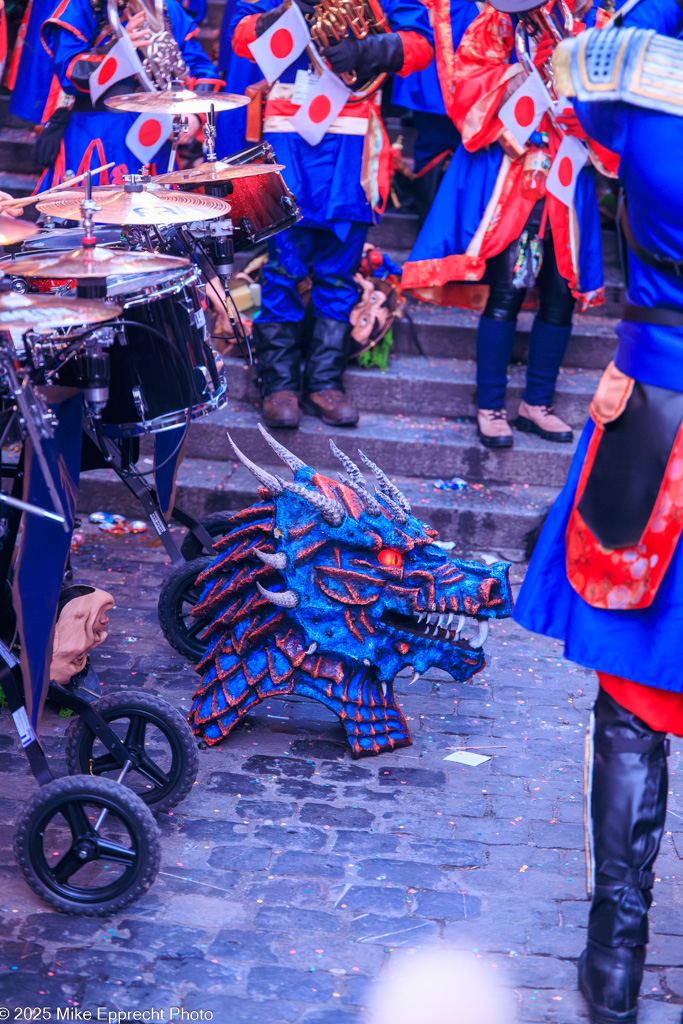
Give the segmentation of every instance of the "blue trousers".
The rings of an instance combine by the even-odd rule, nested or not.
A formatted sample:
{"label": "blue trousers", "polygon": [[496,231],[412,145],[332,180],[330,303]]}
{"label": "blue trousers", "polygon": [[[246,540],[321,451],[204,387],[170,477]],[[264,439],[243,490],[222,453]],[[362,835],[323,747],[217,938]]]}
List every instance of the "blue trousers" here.
{"label": "blue trousers", "polygon": [[[571,333],[574,300],[567,283],[557,268],[552,238],[548,235],[544,247],[544,259],[537,281],[539,293],[539,308],[530,334],[526,386],[522,398],[531,406],[552,406],[556,381]],[[478,405],[480,409],[499,409],[504,407],[508,368],[515,339],[517,318],[527,290],[515,288],[509,281],[510,251],[505,249],[501,254],[487,261],[487,277],[490,282],[489,298],[479,323],[477,339],[477,375]]]}
{"label": "blue trousers", "polygon": [[262,306],[257,319],[262,322],[301,322],[304,317],[304,306],[297,288],[298,284],[310,274],[312,281],[311,299],[315,317],[347,322],[351,310],[358,300],[359,290],[353,278],[358,269],[369,224],[351,221],[346,239],[342,242],[331,228],[295,226],[269,239],[269,259],[262,269]]}

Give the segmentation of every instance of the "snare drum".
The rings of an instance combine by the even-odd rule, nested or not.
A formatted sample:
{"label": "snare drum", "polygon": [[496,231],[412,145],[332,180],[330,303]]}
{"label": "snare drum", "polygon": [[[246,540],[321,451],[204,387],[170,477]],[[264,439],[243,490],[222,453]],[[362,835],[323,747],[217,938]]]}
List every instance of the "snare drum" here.
{"label": "snare drum", "polygon": [[[117,338],[107,350],[110,358],[109,398],[101,414],[103,432],[110,437],[127,438],[161,432],[187,423],[221,408],[227,403],[227,384],[223,367],[219,370],[206,337],[205,318],[198,286],[200,275],[196,267],[160,273],[112,276],[107,277],[107,295],[123,308],[123,316],[111,322]],[[67,362],[59,372],[59,383],[75,385],[77,381],[74,362]]]}
{"label": "snare drum", "polygon": [[102,413],[103,431],[110,436],[129,437],[164,431],[209,414],[227,404],[227,384],[223,368],[219,370],[206,337],[205,318],[198,287],[200,275],[196,267],[158,274],[111,277],[107,278],[107,295],[125,310],[121,321],[124,340],[117,340],[109,349],[111,368],[109,399]]}

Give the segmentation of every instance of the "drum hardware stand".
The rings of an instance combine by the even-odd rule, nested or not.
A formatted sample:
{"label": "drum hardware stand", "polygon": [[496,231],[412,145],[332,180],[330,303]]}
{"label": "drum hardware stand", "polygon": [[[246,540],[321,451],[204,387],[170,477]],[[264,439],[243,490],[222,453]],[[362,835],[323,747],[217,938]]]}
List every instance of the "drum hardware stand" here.
{"label": "drum hardware stand", "polygon": [[47,407],[40,396],[31,386],[28,380],[20,381],[14,365],[13,349],[6,345],[0,345],[0,377],[5,379],[16,404],[19,417],[19,423],[31,444],[53,504],[55,511],[60,518],[65,532],[70,531],[62,501],[56,488],[53,474],[48,462],[44,441],[52,437],[52,428],[55,422],[54,414]]}
{"label": "drum hardware stand", "polygon": [[178,145],[181,132],[183,128],[187,129],[189,121],[187,116],[175,114],[173,118],[172,139],[172,143],[167,171],[169,173],[174,170]]}
{"label": "drum hardware stand", "polygon": [[[91,426],[84,425],[84,432],[101,452],[109,467],[113,469],[129,490],[140,503],[146,516],[150,521],[175,567],[185,564],[185,559],[181,553],[158,503],[154,490],[148,485],[131,460],[130,443],[125,440],[120,444],[102,434],[91,418]],[[189,530],[209,551],[215,541],[199,522],[176,506],[171,510],[171,518]]]}
{"label": "drum hardware stand", "polygon": [[203,126],[203,132],[207,148],[206,157],[206,162],[213,163],[217,160],[215,149],[216,134],[215,115],[215,109],[214,104],[211,104],[210,109]]}

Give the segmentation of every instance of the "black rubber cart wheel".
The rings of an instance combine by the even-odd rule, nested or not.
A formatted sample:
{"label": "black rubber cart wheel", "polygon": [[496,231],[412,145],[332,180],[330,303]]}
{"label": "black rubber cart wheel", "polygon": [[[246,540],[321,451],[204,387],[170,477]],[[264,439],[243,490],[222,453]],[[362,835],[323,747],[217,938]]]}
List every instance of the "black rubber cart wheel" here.
{"label": "black rubber cart wheel", "polygon": [[[122,784],[131,789],[156,813],[170,809],[180,802],[191,790],[198,772],[197,742],[184,716],[163,699],[144,692],[128,691],[109,695],[94,702],[92,706],[112,728],[127,750],[132,764]],[[66,732],[66,763],[70,775],[107,776],[115,781],[122,767],[83,718],[74,718]]]}
{"label": "black rubber cart wheel", "polygon": [[[160,850],[157,826],[150,810],[133,792],[108,779],[84,776],[57,779],[40,788],[31,799],[16,831],[14,843],[15,855],[28,884],[44,900],[64,913],[91,916],[104,916],[117,912],[141,896],[154,882],[160,866]],[[105,820],[100,819],[103,811],[107,812]]]}
{"label": "black rubber cart wheel", "polygon": [[[215,541],[222,539],[232,527],[230,519],[234,513],[226,511],[213,513],[200,520],[200,524]],[[181,545],[181,553],[185,559],[189,561],[204,555],[211,554],[189,530]]]}
{"label": "black rubber cart wheel", "polygon": [[214,560],[210,555],[189,562],[175,570],[168,579],[160,594],[158,606],[159,623],[166,638],[172,647],[195,664],[200,660],[206,650],[205,632],[210,620],[193,616],[192,611],[199,600],[203,587],[196,584],[197,578]]}

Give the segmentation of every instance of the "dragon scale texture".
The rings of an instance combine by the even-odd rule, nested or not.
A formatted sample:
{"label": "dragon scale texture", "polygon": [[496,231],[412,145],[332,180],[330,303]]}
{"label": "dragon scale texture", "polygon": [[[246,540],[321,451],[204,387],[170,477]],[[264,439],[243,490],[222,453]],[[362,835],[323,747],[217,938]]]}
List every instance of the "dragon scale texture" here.
{"label": "dragon scale texture", "polygon": [[[261,502],[233,515],[229,533],[215,545],[216,558],[197,580],[204,588],[194,614],[210,618],[207,651],[196,669],[202,678],[189,716],[194,732],[211,745],[225,738],[250,708],[267,698],[295,694],[317,700],[339,716],[354,756],[370,755],[411,744],[410,732],[393,694],[393,676],[408,665],[420,674],[434,664],[462,682],[485,666],[481,625],[510,614],[512,602],[505,562],[489,566],[452,559],[434,542],[437,534],[410,513],[407,500],[371,462],[380,489],[370,497],[359,469],[333,447],[351,477],[343,484],[317,473],[262,433],[294,471],[293,484],[264,472],[235,450],[264,486],[259,487]],[[478,619],[478,638],[464,639],[465,615]]]}

